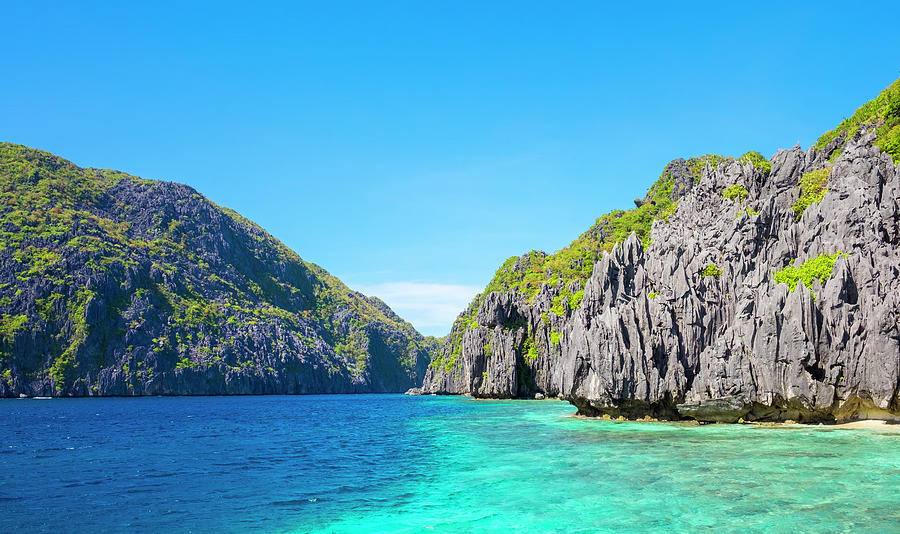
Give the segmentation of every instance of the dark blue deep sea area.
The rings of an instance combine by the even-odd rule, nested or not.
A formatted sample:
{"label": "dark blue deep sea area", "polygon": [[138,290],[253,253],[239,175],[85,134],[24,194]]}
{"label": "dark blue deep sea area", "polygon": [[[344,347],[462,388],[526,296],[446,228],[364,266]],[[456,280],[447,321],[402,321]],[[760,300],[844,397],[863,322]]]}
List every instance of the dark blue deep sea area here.
{"label": "dark blue deep sea area", "polygon": [[811,532],[900,532],[900,434],[890,428],[854,430],[804,426],[773,427],[600,421],[569,417],[575,409],[559,401],[480,401],[458,397],[408,397],[400,395],[327,396],[185,397],[78,399],[12,399],[0,401],[0,532]]}

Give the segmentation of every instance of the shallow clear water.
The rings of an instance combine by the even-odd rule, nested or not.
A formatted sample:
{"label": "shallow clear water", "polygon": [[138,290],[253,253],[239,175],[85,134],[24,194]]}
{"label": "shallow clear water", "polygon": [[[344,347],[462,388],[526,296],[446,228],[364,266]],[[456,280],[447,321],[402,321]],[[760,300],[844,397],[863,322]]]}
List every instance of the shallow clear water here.
{"label": "shallow clear water", "polygon": [[465,398],[369,395],[359,396],[238,397],[16,400],[0,400],[0,532],[26,531],[231,532],[479,532],[502,531],[553,532],[884,532],[900,530],[900,432],[819,428],[774,428],[607,422],[566,417],[574,411],[568,404],[551,401],[477,401]]}

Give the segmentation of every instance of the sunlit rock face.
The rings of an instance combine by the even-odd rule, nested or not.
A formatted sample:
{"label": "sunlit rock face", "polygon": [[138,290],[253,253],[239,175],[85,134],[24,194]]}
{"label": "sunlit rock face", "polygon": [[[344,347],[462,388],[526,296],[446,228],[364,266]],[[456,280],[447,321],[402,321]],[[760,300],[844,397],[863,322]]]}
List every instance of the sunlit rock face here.
{"label": "sunlit rock face", "polygon": [[[768,163],[732,158],[703,166],[693,181],[676,177],[670,198],[678,204],[666,218],[656,217],[644,242],[633,234],[600,256],[587,279],[544,284],[532,295],[518,287],[485,295],[470,312],[476,320],[460,320],[428,369],[422,391],[492,397],[560,396],[571,401],[584,416],[694,418],[702,421],[783,420],[830,422],[858,418],[899,419],[900,322],[900,172],[892,157],[875,146],[875,128],[864,127],[853,133],[838,136],[822,148],[779,150]],[[583,288],[580,300],[558,299],[560,294],[573,295]],[[535,261],[525,255],[516,264]],[[682,159],[666,168],[678,169]],[[808,184],[819,179],[819,190]]]}

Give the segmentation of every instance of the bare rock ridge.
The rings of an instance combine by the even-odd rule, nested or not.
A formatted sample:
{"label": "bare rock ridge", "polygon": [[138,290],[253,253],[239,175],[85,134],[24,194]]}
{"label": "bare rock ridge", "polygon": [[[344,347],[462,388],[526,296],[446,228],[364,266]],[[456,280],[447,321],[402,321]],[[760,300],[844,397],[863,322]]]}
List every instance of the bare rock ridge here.
{"label": "bare rock ridge", "polygon": [[[900,80],[809,149],[779,150],[769,161],[752,154],[738,159],[714,157],[671,162],[654,188],[665,186],[666,213],[656,213],[645,235],[638,229],[612,244],[610,223],[640,216],[626,211],[607,221],[598,220],[599,238],[589,243],[599,252],[585,276],[569,275],[553,257],[584,259],[588,232],[554,257],[533,252],[506,262],[488,288],[456,322],[444,346],[434,355],[420,392],[506,398],[557,396],[570,400],[582,415],[635,418],[692,419],[711,422],[762,421],[834,422],[865,418],[900,420],[900,168]],[[653,188],[647,198],[635,202],[639,211],[655,200]]]}
{"label": "bare rock ridge", "polygon": [[38,395],[59,396],[244,394],[399,392],[421,383],[433,344],[376,298],[354,292],[317,265],[306,262],[258,226],[230,210],[217,206],[186,185],[142,179],[114,171],[82,168],[49,153],[7,143],[0,146],[0,396]]}

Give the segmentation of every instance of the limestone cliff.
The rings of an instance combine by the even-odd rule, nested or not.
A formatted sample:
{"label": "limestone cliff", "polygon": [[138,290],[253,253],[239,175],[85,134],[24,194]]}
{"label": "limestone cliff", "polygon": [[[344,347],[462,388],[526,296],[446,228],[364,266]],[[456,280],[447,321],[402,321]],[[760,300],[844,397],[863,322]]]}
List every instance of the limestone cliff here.
{"label": "limestone cliff", "polygon": [[779,150],[769,161],[752,152],[738,159],[713,156],[673,161],[636,209],[608,214],[569,247],[551,256],[536,251],[505,262],[487,289],[456,322],[446,344],[433,356],[421,392],[468,394],[483,397],[561,396],[573,403],[581,414],[715,421],[760,420],[835,421],[871,417],[900,420],[900,167],[900,80],[809,149]]}

